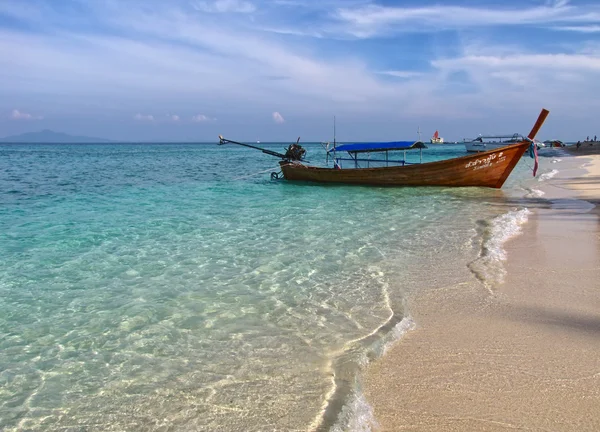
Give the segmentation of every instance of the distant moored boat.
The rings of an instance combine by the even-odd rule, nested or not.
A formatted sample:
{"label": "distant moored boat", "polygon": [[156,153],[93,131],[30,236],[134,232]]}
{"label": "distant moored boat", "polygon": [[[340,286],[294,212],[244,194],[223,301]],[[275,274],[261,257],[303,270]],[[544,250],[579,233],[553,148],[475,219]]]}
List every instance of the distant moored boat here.
{"label": "distant moored boat", "polygon": [[439,132],[436,130],[433,136],[430,141],[430,143],[435,144],[440,144],[444,143],[444,139],[443,138],[439,136]]}
{"label": "distant moored boat", "polygon": [[486,136],[480,135],[474,139],[464,139],[465,148],[467,152],[483,152],[495,149],[516,143],[521,142],[525,139],[521,134],[516,133],[512,135],[492,135]]}

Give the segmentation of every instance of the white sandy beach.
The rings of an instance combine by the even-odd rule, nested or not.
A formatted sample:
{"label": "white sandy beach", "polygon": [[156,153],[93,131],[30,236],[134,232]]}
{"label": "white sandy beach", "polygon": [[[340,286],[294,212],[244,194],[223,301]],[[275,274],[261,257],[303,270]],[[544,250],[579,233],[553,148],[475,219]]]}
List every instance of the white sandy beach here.
{"label": "white sandy beach", "polygon": [[[438,292],[413,299],[411,309],[418,328],[410,332],[383,357],[367,369],[364,393],[373,407],[381,431],[494,431],[517,430],[553,431],[599,431],[600,427],[600,230],[598,207],[593,208],[600,197],[600,156],[585,156],[585,159],[565,157],[570,162],[588,162],[586,176],[569,179],[554,178],[545,188],[546,197],[554,199],[553,205],[532,203],[532,211],[521,235],[509,241],[505,246],[508,255],[506,280],[488,291],[477,281],[447,288],[442,295]],[[590,202],[573,199],[577,195]]]}

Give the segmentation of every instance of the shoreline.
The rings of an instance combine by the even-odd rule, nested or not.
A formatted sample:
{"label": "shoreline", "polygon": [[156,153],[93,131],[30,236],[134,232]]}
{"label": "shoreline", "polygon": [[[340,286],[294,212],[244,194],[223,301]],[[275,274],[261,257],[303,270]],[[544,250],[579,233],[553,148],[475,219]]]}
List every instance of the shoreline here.
{"label": "shoreline", "polygon": [[[511,239],[504,245],[508,258],[504,265],[507,274],[504,283],[494,285],[489,292],[476,280],[449,287],[442,293],[425,293],[412,298],[409,307],[417,327],[391,348],[385,356],[369,365],[364,375],[364,394],[371,405],[380,430],[480,430],[499,431],[517,428],[539,430],[600,430],[600,391],[600,345],[600,290],[597,282],[600,278],[600,157],[586,154],[581,158],[564,157],[565,165],[573,164],[549,182],[539,183],[545,198],[526,202],[532,212],[520,235]],[[581,163],[586,163],[587,175],[574,177]]]}

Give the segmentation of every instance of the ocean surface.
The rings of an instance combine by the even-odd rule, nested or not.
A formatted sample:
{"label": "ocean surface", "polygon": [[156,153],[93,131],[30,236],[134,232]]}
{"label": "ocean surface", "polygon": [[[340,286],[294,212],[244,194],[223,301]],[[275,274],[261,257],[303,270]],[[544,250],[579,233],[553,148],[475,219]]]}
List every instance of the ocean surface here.
{"label": "ocean surface", "polygon": [[[414,325],[405,302],[413,292],[436,289],[477,277],[487,291],[503,278],[503,244],[527,219],[527,200],[541,195],[535,186],[554,175],[551,160],[542,158],[539,178],[531,178],[532,160],[524,157],[502,189],[389,188],[295,184],[269,178],[277,170],[277,159],[250,149],[212,144],[157,144],[53,145],[0,144],[0,431],[157,431],[368,430],[370,409],[360,392],[360,371]],[[425,161],[464,155],[462,145],[443,145],[424,150]],[[323,162],[325,153],[319,144],[306,144],[310,162]],[[267,146],[281,152],[285,144]],[[418,152],[408,157],[418,162]]]}

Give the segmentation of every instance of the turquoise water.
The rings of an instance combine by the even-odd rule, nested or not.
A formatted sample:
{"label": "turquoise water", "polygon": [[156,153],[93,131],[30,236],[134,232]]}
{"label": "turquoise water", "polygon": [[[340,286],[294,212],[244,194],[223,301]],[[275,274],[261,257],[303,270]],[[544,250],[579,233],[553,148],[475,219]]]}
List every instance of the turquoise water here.
{"label": "turquoise water", "polygon": [[[123,145],[0,145],[0,430],[67,430],[303,430],[344,426],[348,398],[357,392],[356,373],[410,322],[404,300],[415,290],[431,289],[473,277],[472,264],[481,260],[482,246],[497,216],[523,210],[513,199],[527,194],[536,180],[529,180],[529,160],[523,159],[503,190],[478,189],[333,187],[270,181],[268,169],[277,167],[276,159],[249,149],[205,144]],[[462,155],[462,146],[433,147],[426,160]],[[316,144],[307,146],[310,160],[321,161],[325,152]]]}

